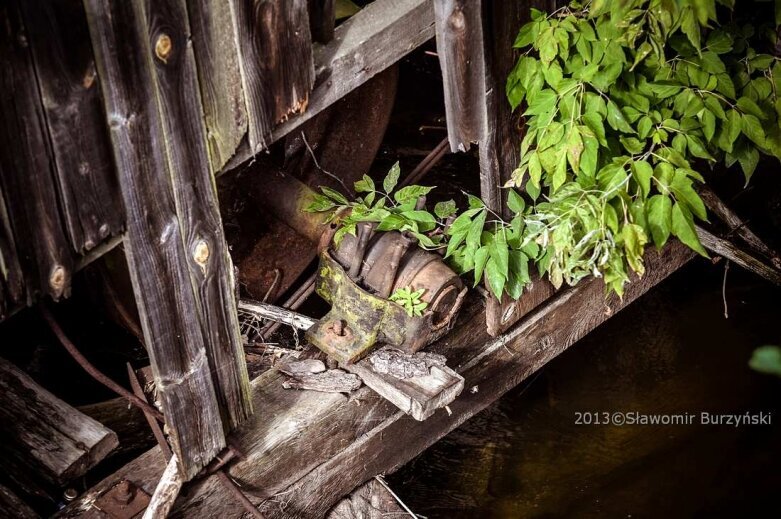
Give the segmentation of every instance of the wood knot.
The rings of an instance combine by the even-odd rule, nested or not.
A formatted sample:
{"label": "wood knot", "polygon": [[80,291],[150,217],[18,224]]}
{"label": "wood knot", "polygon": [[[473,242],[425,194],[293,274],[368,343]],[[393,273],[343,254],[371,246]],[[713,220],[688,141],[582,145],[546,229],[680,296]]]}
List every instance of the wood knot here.
{"label": "wood knot", "polygon": [[54,293],[58,295],[61,294],[64,288],[66,279],[66,271],[64,267],[60,265],[58,265],[53,268],[49,280],[50,287]]}
{"label": "wood knot", "polygon": [[155,53],[158,59],[160,59],[163,63],[167,64],[167,61],[171,54],[172,50],[172,41],[170,37],[166,34],[161,34],[157,39],[155,45]]}
{"label": "wood knot", "polygon": [[452,12],[448,18],[448,25],[450,29],[454,32],[460,32],[464,30],[466,25],[466,21],[464,13],[461,8],[455,8]]}
{"label": "wood knot", "polygon": [[209,258],[210,252],[208,244],[205,240],[201,239],[196,243],[193,254],[193,257],[196,263],[205,269],[206,264]]}

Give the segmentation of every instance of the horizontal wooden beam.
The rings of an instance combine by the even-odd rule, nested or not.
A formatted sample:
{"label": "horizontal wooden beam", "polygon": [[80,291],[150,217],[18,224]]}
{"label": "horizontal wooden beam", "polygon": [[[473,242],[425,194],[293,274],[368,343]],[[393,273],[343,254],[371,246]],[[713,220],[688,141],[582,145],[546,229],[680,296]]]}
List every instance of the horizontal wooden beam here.
{"label": "horizontal wooden beam", "polygon": [[[392,472],[468,419],[485,408],[610,317],[688,262],[694,254],[676,241],[659,253],[649,249],[646,274],[629,285],[622,301],[614,296],[605,298],[603,281],[590,278],[575,287],[561,292],[527,316],[508,332],[493,340],[486,334],[484,303],[475,297],[462,311],[454,332],[431,347],[432,351],[446,355],[449,361],[466,379],[466,390],[450,406],[452,414],[440,411],[424,422],[417,422],[366,387],[349,395],[283,390],[282,384],[284,377],[276,371],[269,371],[253,381],[253,404],[264,411],[236,433],[232,441],[246,457],[231,467],[230,472],[267,517],[320,517],[343,496],[375,475]],[[156,447],[130,463],[91,489],[65,510],[69,516],[78,516],[95,497],[125,476],[151,493],[165,467],[165,460]],[[175,510],[184,517],[240,517],[245,510],[225,497],[217,481],[208,480],[178,500]]]}

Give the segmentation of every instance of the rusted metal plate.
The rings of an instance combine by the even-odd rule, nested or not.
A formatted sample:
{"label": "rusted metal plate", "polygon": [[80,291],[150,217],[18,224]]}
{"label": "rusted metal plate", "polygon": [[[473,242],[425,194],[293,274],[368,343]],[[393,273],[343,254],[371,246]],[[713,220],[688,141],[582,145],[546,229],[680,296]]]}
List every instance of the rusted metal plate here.
{"label": "rusted metal plate", "polygon": [[98,498],[94,503],[94,507],[105,513],[112,519],[131,519],[142,511],[146,509],[151,499],[150,495],[130,481],[123,478],[116,484]]}

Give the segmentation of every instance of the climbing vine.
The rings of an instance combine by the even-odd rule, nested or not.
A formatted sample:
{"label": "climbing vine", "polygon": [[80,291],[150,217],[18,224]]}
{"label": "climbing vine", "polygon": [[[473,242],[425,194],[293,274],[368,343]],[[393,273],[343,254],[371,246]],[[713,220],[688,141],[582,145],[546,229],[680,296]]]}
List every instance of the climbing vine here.
{"label": "climbing vine", "polygon": [[[453,201],[438,204],[432,215],[417,202],[433,188],[411,185],[394,192],[399,175],[397,164],[378,191],[369,176],[355,184],[359,198],[351,203],[341,194],[325,189],[310,210],[329,211],[349,205],[336,238],[353,232],[360,221],[377,221],[379,230],[401,230],[413,234],[425,248],[444,248],[446,258],[460,274],[472,273],[475,285],[484,278],[497,299],[505,293],[516,300],[531,281],[530,265],[555,285],[572,284],[589,275],[603,278],[607,288],[621,295],[631,271],[643,275],[643,249],[650,242],[661,249],[672,235],[702,255],[706,254],[696,234],[695,221],[707,219],[706,208],[696,191],[715,164],[738,165],[748,183],[762,154],[781,158],[781,63],[770,53],[778,40],[772,23],[766,28],[740,23],[734,0],[595,0],[574,2],[550,14],[532,8],[531,21],[521,28],[514,45],[522,53],[507,80],[507,97],[514,110],[522,111],[526,132],[521,144],[521,161],[507,184],[507,206],[513,216],[508,221],[492,211],[478,198],[467,194],[469,207],[459,214]],[[744,3],[756,20],[773,19],[770,3]],[[756,9],[767,7],[768,18],[758,15]],[[776,19],[781,15],[781,3],[776,2]]]}

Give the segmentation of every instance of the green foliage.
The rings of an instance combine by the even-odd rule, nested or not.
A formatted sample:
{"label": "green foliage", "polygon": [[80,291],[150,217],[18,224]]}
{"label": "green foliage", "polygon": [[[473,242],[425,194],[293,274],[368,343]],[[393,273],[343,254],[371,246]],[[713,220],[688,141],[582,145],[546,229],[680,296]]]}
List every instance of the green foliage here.
{"label": "green foliage", "polygon": [[389,298],[389,300],[395,302],[404,308],[406,312],[410,317],[415,316],[421,317],[429,304],[420,299],[425,291],[425,289],[421,289],[414,291],[409,287],[405,287],[396,290]]}
{"label": "green foliage", "polygon": [[642,248],[649,239],[660,249],[672,235],[705,256],[694,227],[696,220],[706,220],[706,209],[695,189],[705,179],[696,171],[720,162],[740,165],[747,183],[763,153],[781,159],[781,62],[754,44],[772,48],[774,42],[752,24],[730,23],[718,26],[717,13],[730,18],[734,0],[597,0],[573,3],[551,15],[532,9],[532,21],[520,29],[514,46],[525,50],[507,80],[507,97],[513,108],[522,108],[528,129],[521,145],[521,161],[507,187],[522,187],[535,200],[544,195],[545,201],[520,211],[527,226],[520,243],[538,242],[545,251],[535,259],[554,284],[574,283],[588,274],[603,276],[608,287],[621,294],[630,270],[643,274]]}
{"label": "green foliage", "polygon": [[775,375],[781,377],[781,349],[777,346],[768,346],[770,345],[757,348],[753,353],[752,357],[749,362],[749,366],[753,369],[760,372]]}
{"label": "green foliage", "polygon": [[321,186],[321,194],[317,194],[306,210],[310,212],[331,212],[328,221],[339,217],[339,227],[334,237],[334,243],[339,244],[347,232],[355,236],[358,222],[376,222],[378,231],[397,230],[401,232],[407,232],[416,238],[422,247],[428,249],[435,249],[442,246],[442,234],[437,230],[444,226],[444,220],[456,212],[455,202],[451,201],[438,203],[434,214],[416,208],[419,198],[428,194],[434,187],[412,185],[396,189],[400,174],[399,164],[395,163],[383,181],[382,190],[378,190],[373,180],[366,175],[354,184],[355,191],[359,196],[352,202],[335,190]]}

